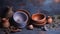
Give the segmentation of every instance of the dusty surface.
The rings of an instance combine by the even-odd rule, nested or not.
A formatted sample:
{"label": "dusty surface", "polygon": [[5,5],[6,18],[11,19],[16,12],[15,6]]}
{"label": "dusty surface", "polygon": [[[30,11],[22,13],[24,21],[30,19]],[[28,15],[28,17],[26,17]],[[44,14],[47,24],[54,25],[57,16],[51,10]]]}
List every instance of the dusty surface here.
{"label": "dusty surface", "polygon": [[[33,30],[29,30],[23,29],[23,31],[22,32],[10,33],[11,34],[60,34],[60,30],[55,30],[51,31],[53,30],[46,31],[42,31],[38,28],[34,28]],[[0,31],[0,34],[4,34],[4,32],[2,31]]]}

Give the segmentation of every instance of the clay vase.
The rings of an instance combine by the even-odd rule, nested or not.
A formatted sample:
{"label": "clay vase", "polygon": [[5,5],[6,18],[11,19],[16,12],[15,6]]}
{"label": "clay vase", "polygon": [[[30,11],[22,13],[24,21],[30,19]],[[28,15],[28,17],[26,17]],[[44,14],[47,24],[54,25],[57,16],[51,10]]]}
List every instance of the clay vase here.
{"label": "clay vase", "polygon": [[51,16],[48,16],[47,23],[50,24],[54,21],[53,20]]}
{"label": "clay vase", "polygon": [[46,23],[46,16],[44,14],[38,13],[37,14],[33,14],[32,16],[32,20],[36,22],[32,23],[35,25],[45,25]]}
{"label": "clay vase", "polygon": [[30,16],[28,11],[26,10],[20,9],[22,10],[18,10],[13,14],[13,18],[16,23],[16,24],[19,28],[23,28],[26,27],[27,23],[29,20]]}
{"label": "clay vase", "polygon": [[9,28],[10,26],[9,19],[3,18],[2,19],[2,24],[4,28]]}
{"label": "clay vase", "polygon": [[11,18],[14,12],[13,11],[13,7],[7,6],[5,13],[3,17],[4,18],[9,18],[7,19]]}

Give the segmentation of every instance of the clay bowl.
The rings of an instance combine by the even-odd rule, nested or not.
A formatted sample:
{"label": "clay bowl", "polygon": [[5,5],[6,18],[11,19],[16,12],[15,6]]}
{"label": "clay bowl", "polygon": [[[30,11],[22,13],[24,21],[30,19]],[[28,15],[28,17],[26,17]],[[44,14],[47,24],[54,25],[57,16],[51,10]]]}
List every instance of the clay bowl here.
{"label": "clay bowl", "polygon": [[36,22],[32,23],[35,25],[45,25],[46,23],[46,16],[44,14],[36,13],[38,14],[33,14],[32,16],[32,20]]}
{"label": "clay bowl", "polygon": [[29,13],[27,10],[19,10],[15,12],[13,16],[14,21],[16,22],[18,27],[20,28],[24,28],[27,24],[28,20],[29,22],[29,16],[30,18]]}

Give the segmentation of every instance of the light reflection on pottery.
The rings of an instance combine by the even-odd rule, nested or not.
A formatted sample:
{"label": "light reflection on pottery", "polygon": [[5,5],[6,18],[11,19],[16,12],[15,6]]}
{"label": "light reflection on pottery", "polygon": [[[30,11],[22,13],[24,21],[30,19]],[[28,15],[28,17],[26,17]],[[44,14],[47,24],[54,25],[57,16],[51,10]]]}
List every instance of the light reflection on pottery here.
{"label": "light reflection on pottery", "polygon": [[19,28],[24,28],[27,24],[29,18],[27,13],[22,11],[18,11],[14,13],[13,18],[16,23],[17,23]]}

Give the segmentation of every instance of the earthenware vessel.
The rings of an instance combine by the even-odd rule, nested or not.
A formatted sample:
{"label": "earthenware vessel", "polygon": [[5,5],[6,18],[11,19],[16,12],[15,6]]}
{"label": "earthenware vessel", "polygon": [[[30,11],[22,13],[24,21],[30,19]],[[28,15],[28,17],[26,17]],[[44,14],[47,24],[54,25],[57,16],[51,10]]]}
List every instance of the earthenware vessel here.
{"label": "earthenware vessel", "polygon": [[32,20],[36,22],[32,23],[35,25],[45,25],[46,23],[46,16],[45,15],[40,13],[35,13],[37,14],[32,14]]}
{"label": "earthenware vessel", "polygon": [[27,24],[30,18],[30,13],[26,10],[25,10],[21,9],[23,10],[18,10],[13,14],[13,18],[16,23],[16,24],[19,28],[23,28],[26,27]]}
{"label": "earthenware vessel", "polygon": [[4,28],[9,28],[10,26],[9,19],[3,18],[2,19],[2,24]]}
{"label": "earthenware vessel", "polygon": [[48,16],[47,23],[50,24],[54,21],[53,20],[51,16]]}
{"label": "earthenware vessel", "polygon": [[28,29],[33,30],[34,29],[33,25],[29,25],[28,28]]}

